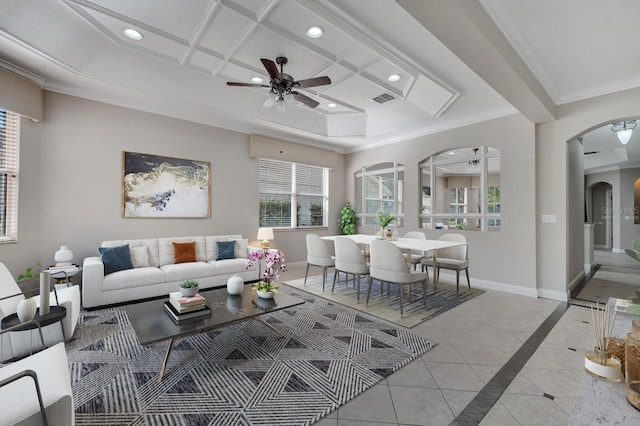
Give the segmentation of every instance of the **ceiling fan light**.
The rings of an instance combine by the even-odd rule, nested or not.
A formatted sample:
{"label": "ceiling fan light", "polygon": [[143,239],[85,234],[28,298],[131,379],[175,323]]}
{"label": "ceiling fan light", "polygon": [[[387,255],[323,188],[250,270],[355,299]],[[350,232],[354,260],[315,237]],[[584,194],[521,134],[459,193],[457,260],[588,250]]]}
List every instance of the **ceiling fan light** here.
{"label": "ceiling fan light", "polygon": [[321,27],[317,26],[313,26],[307,29],[306,35],[310,38],[314,38],[314,39],[322,37],[324,33],[323,29]]}
{"label": "ceiling fan light", "polygon": [[292,102],[294,98],[293,94],[289,93],[287,93],[284,97],[284,101],[287,102]]}

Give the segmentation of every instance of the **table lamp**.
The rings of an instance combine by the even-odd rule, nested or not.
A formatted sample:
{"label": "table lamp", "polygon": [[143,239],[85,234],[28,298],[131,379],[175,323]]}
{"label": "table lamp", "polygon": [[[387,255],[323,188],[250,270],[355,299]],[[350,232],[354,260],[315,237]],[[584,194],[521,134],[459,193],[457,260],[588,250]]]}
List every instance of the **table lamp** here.
{"label": "table lamp", "polygon": [[271,228],[259,228],[257,238],[258,240],[262,240],[261,248],[264,250],[268,250],[270,247],[270,240],[274,239],[273,229]]}

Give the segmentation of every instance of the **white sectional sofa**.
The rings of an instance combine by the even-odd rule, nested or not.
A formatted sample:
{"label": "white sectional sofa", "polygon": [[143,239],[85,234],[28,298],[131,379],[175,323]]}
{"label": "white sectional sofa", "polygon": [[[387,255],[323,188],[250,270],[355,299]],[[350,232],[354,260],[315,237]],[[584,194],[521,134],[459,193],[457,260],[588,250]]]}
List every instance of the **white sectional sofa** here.
{"label": "white sectional sofa", "polygon": [[[85,309],[165,295],[179,290],[179,285],[183,280],[192,279],[198,281],[200,288],[204,289],[226,285],[227,279],[235,274],[243,278],[244,282],[256,280],[258,276],[258,265],[254,263],[252,267],[246,270],[246,263],[249,252],[262,249],[248,246],[248,241],[240,235],[226,235],[220,236],[170,237],[151,239],[102,241],[101,246],[115,248],[127,245],[131,251],[133,268],[122,270],[105,275],[105,266],[101,257],[88,257],[83,260],[82,300]],[[188,243],[195,242],[195,262],[175,263],[174,243]],[[228,242],[234,241],[234,258],[218,259],[218,242]]]}

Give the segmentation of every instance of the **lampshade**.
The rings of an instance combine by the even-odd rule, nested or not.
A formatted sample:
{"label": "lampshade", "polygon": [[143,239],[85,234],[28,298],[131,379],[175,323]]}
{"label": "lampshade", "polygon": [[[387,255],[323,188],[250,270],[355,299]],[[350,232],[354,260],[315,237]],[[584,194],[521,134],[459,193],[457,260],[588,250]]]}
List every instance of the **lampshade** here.
{"label": "lampshade", "polygon": [[273,229],[271,228],[259,228],[258,232],[257,239],[262,240],[262,248],[266,250],[270,249],[270,245],[269,240],[273,240],[274,238]]}
{"label": "lampshade", "polygon": [[635,120],[627,120],[629,121],[624,121],[613,124],[611,128],[616,134],[619,140],[622,144],[626,144],[629,142],[633,130],[637,125]]}

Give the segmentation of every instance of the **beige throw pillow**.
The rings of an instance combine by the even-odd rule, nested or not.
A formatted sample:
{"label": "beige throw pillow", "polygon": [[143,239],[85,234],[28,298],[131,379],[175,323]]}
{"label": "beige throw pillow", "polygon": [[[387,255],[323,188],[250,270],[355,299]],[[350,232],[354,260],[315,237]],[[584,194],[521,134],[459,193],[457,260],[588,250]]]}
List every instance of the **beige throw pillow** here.
{"label": "beige throw pillow", "polygon": [[146,267],[150,267],[148,252],[147,247],[134,247],[130,248],[130,252],[132,264],[133,264],[134,268]]}

